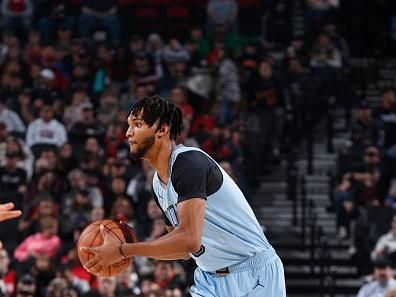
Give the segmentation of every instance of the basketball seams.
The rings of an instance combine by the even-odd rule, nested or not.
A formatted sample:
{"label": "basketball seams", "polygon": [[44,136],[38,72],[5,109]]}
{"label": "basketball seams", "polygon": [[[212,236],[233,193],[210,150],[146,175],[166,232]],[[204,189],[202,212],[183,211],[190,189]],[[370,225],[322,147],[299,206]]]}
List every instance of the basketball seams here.
{"label": "basketball seams", "polygon": [[[100,230],[99,229],[97,233],[94,237],[90,245],[88,246],[92,247],[93,244],[96,240],[99,234],[101,234]],[[107,222],[105,225],[103,225],[107,230],[108,228],[106,227],[114,222],[112,221]],[[99,221],[96,225],[95,223],[95,226],[101,225],[104,221],[109,221],[107,220],[103,220]],[[88,257],[87,261],[89,261],[92,254],[93,253],[88,253]],[[84,238],[86,236],[85,234]],[[81,241],[81,238],[80,239]]]}

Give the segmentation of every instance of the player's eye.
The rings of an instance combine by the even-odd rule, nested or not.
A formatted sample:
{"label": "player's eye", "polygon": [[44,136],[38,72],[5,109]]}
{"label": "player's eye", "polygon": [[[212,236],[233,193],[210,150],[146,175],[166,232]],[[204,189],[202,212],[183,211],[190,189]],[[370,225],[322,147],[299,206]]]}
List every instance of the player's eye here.
{"label": "player's eye", "polygon": [[140,123],[135,123],[135,127],[138,128],[139,128],[143,125]]}

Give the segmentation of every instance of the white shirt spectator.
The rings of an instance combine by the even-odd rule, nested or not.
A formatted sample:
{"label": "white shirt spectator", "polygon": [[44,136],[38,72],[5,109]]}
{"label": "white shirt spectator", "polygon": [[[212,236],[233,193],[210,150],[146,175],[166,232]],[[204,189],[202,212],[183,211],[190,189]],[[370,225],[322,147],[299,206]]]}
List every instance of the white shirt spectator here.
{"label": "white shirt spectator", "polygon": [[27,131],[26,140],[27,146],[31,147],[37,144],[45,144],[56,145],[58,148],[67,142],[67,134],[64,125],[55,119],[50,120],[49,122],[44,122],[41,118],[36,120],[29,124]]}
{"label": "white shirt spectator", "polygon": [[392,231],[390,231],[379,238],[374,249],[371,254],[372,259],[375,260],[379,257],[384,256],[381,254],[385,251],[388,254],[395,252],[396,252],[396,235],[395,237]]}
{"label": "white shirt spectator", "polygon": [[384,297],[386,292],[389,290],[396,289],[396,280],[394,279],[390,279],[385,283],[381,283],[378,281],[373,281],[363,286],[359,291],[357,297]]}

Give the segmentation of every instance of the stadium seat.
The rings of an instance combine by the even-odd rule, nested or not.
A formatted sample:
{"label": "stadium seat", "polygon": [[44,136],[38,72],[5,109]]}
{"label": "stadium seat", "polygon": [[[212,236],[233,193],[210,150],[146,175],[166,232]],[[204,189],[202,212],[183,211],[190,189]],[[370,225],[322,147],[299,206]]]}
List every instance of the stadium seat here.
{"label": "stadium seat", "polygon": [[191,15],[190,11],[186,7],[178,6],[174,6],[172,7],[167,8],[166,13],[167,18],[168,18],[187,19],[191,17]]}

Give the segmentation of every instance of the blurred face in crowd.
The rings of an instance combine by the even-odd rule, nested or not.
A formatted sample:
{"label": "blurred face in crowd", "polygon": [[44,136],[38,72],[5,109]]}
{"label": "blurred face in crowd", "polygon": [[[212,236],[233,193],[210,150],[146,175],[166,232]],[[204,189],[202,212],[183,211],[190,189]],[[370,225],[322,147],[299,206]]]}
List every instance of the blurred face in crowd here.
{"label": "blurred face in crowd", "polygon": [[177,105],[179,105],[185,102],[185,95],[182,89],[180,88],[173,88],[171,91],[170,95],[170,99]]}
{"label": "blurred face in crowd", "polygon": [[74,170],[70,172],[69,177],[69,182],[72,188],[81,188],[85,186],[86,186],[86,177],[84,173],[80,170]]}
{"label": "blurred face in crowd", "polygon": [[119,194],[124,194],[126,188],[126,184],[124,180],[124,179],[117,177],[112,179],[111,188],[113,193],[116,194],[121,195]]}
{"label": "blurred face in crowd", "polygon": [[77,106],[81,105],[85,100],[86,95],[85,92],[81,91],[76,91],[73,95],[72,101],[72,105]]}
{"label": "blurred face in crowd", "polygon": [[17,153],[11,151],[6,153],[6,167],[9,168],[15,168],[17,165],[19,158]]}
{"label": "blurred face in crowd", "polygon": [[[0,141],[2,141],[6,140],[9,134],[8,131],[7,127],[4,123],[0,123]],[[1,111],[1,106],[2,106],[0,102],[0,109]]]}
{"label": "blurred face in crowd", "polygon": [[392,278],[393,276],[393,272],[390,266],[383,266],[385,267],[380,266],[374,268],[374,276],[376,280],[383,284],[386,284],[388,280]]}
{"label": "blurred face in crowd", "polygon": [[51,261],[48,255],[42,254],[38,254],[36,258],[36,263],[35,265],[38,270],[38,271],[42,271],[42,272],[50,270],[51,266]]}
{"label": "blurred face in crowd", "polygon": [[52,217],[45,217],[40,220],[41,232],[42,233],[44,238],[49,238],[57,234],[58,232],[58,220]]}
{"label": "blurred face in crowd", "polygon": [[301,66],[301,62],[297,59],[291,59],[289,62],[289,66],[290,72],[294,73],[298,73],[300,72],[302,68]]}
{"label": "blurred face in crowd", "polygon": [[41,108],[40,115],[41,119],[45,122],[49,122],[53,119],[54,113],[52,107],[47,105],[45,105]]}
{"label": "blurred face in crowd", "polygon": [[91,123],[93,121],[94,117],[93,109],[87,107],[82,109],[82,121],[86,123]]}
{"label": "blurred face in crowd", "polygon": [[161,261],[157,263],[156,268],[154,272],[154,278],[157,280],[168,280],[173,278],[174,277],[174,273],[173,268],[171,262],[169,262]]}
{"label": "blurred face in crowd", "polygon": [[267,79],[271,78],[272,74],[272,67],[268,62],[264,61],[260,63],[259,68],[259,73],[262,78]]}
{"label": "blurred face in crowd", "polygon": [[133,209],[131,204],[128,199],[127,199],[124,197],[120,197],[114,202],[113,209],[113,214],[114,218],[119,219],[132,219],[133,215]]}
{"label": "blurred face in crowd", "polygon": [[92,209],[90,217],[91,222],[104,219],[104,217],[105,213],[103,208],[102,208],[97,207]]}
{"label": "blurred face in crowd", "polygon": [[371,119],[372,113],[371,109],[368,107],[362,107],[357,110],[357,118],[363,121],[366,121]]}
{"label": "blurred face in crowd", "polygon": [[135,94],[136,100],[140,100],[147,96],[148,95],[147,88],[143,86],[138,86],[136,89],[136,96]]}
{"label": "blurred face in crowd", "polygon": [[373,146],[371,146],[367,148],[364,153],[364,160],[365,164],[370,165],[372,166],[377,165],[380,163],[380,153],[378,148]]}
{"label": "blurred face in crowd", "polygon": [[87,139],[85,143],[85,150],[93,154],[98,154],[100,151],[100,147],[97,139],[93,137],[91,137]]}
{"label": "blurred face in crowd", "polygon": [[8,254],[8,253],[5,249],[1,248],[0,251],[0,277],[4,276],[8,271],[9,263],[10,265],[10,260]]}
{"label": "blurred face in crowd", "polygon": [[60,148],[59,153],[60,158],[68,159],[69,158],[72,156],[72,146],[68,143],[65,144]]}
{"label": "blurred face in crowd", "polygon": [[323,48],[327,48],[330,44],[330,40],[328,36],[325,34],[320,34],[318,39],[318,43],[319,47]]}
{"label": "blurred face in crowd", "polygon": [[104,277],[102,278],[98,278],[98,289],[100,293],[101,293],[103,297],[109,297],[114,296],[116,287],[116,282],[115,278],[108,277]]}
{"label": "blurred face in crowd", "polygon": [[46,216],[55,215],[57,211],[56,210],[56,206],[54,202],[54,201],[45,199],[39,202],[38,209],[39,216]]}

